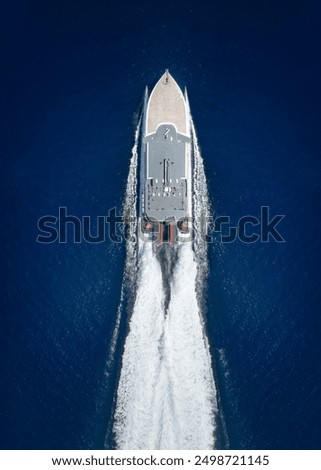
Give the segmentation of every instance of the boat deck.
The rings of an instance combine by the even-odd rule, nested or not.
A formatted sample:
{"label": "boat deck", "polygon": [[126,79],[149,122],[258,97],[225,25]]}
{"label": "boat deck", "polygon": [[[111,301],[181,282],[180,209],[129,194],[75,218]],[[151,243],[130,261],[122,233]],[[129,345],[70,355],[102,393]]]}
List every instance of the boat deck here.
{"label": "boat deck", "polygon": [[175,125],[179,133],[187,134],[187,117],[184,97],[181,90],[176,82],[169,73],[167,70],[159,80],[154,88],[150,97],[147,113],[146,133],[148,134],[156,132],[157,126],[161,123],[171,123]]}

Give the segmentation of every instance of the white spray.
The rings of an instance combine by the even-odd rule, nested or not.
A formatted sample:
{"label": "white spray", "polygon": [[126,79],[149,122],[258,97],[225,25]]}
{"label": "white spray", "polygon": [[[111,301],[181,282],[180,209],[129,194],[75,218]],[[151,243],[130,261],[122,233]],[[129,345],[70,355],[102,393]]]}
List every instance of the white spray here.
{"label": "white spray", "polygon": [[122,285],[121,290],[120,301],[117,312],[115,325],[107,361],[107,368],[109,368],[113,361],[119,333],[119,330],[123,308],[125,292],[125,288],[134,289],[135,287],[137,262],[137,243],[132,242],[134,241],[137,231],[137,216],[136,212],[137,198],[137,177],[138,155],[138,148],[141,129],[141,118],[140,118],[135,131],[134,142],[132,149],[128,176],[126,186],[125,197],[123,205],[123,214],[127,227],[126,258]]}

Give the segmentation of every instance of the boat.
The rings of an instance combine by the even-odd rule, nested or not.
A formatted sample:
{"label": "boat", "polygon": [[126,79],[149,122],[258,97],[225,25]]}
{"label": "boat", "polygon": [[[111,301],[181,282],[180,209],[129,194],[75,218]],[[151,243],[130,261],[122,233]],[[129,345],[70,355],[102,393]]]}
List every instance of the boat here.
{"label": "boat", "polygon": [[152,241],[156,246],[165,243],[174,245],[178,242],[188,239],[191,235],[190,231],[192,216],[192,163],[190,117],[188,100],[186,90],[183,92],[167,69],[158,81],[150,94],[146,93],[144,109],[142,131],[143,135],[140,155],[139,226],[141,238],[146,241]]}

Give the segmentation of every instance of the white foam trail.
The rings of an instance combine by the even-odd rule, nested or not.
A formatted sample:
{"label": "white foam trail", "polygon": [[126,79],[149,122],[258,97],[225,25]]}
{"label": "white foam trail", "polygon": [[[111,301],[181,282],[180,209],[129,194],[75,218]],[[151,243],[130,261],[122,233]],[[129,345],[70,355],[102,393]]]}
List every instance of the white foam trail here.
{"label": "white foam trail", "polygon": [[118,448],[125,449],[209,449],[214,447],[214,415],[217,409],[216,394],[207,342],[204,335],[195,289],[197,267],[191,246],[186,244],[181,247],[171,285],[172,294],[167,316],[164,315],[164,297],[160,265],[150,245],[144,244],[140,261],[140,275],[136,301],[130,324],[130,331],[126,340],[121,375],[118,390],[114,429]]}
{"label": "white foam trail", "polygon": [[160,403],[163,409],[162,424],[159,443],[159,448],[168,449],[210,449],[214,447],[214,414],[217,408],[215,386],[212,372],[210,355],[204,336],[203,327],[196,296],[195,286],[197,273],[197,267],[191,245],[183,244],[180,250],[171,285],[171,299],[165,323],[164,355],[162,365],[167,385],[166,394]]}
{"label": "white foam trail", "polygon": [[129,222],[128,228],[126,248],[125,276],[127,281],[134,283],[135,281],[136,268],[137,264],[136,260],[137,254],[137,243],[133,242],[135,240],[137,231],[137,178],[138,156],[138,148],[141,126],[141,119],[140,117],[135,133],[135,138],[130,162],[129,173],[127,181],[123,213],[124,218]]}
{"label": "white foam trail", "polygon": [[197,257],[199,270],[198,277],[200,284],[208,272],[207,243],[205,240],[205,235],[207,231],[206,221],[211,212],[206,177],[204,167],[203,158],[202,158],[194,124],[192,118],[191,119],[192,149],[194,160],[193,185],[193,224],[196,235],[194,244],[194,248]]}
{"label": "white foam trail", "polygon": [[118,389],[114,429],[116,436],[118,448],[129,449],[136,449],[153,448],[153,443],[150,434],[150,428],[154,413],[158,405],[155,401],[155,391],[159,376],[161,349],[161,342],[164,321],[163,308],[164,297],[162,285],[162,275],[160,266],[150,244],[146,243],[141,247],[140,266],[137,294],[133,312],[130,322],[130,331],[126,340],[123,357],[123,364]]}

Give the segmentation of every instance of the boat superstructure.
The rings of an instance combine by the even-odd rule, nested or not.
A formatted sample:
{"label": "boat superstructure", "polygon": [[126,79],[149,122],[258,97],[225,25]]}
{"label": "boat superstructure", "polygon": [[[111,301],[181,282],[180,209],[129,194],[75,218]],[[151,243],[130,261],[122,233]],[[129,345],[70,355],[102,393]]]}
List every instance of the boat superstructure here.
{"label": "boat superstructure", "polygon": [[192,173],[191,150],[190,119],[187,95],[183,93],[167,69],[153,89],[145,105],[143,128],[143,136],[141,154],[140,189],[139,213],[140,219],[140,228],[143,238],[154,241],[158,244],[166,242],[173,244],[181,238],[189,237],[189,225],[192,215]]}

